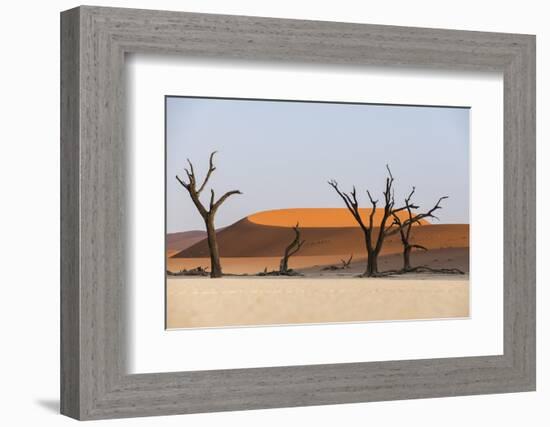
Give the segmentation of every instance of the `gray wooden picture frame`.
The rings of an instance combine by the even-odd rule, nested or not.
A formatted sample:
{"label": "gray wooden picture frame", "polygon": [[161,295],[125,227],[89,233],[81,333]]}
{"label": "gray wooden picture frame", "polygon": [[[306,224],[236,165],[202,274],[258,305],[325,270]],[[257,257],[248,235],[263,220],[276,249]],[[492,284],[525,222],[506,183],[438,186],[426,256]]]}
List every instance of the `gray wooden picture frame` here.
{"label": "gray wooden picture frame", "polygon": [[[83,6],[61,13],[61,413],[81,420],[313,405],[525,391],[535,390],[535,36],[525,35],[262,18]],[[127,375],[125,307],[126,250],[124,66],[125,53],[182,54],[195,57],[254,59],[326,64],[410,66],[455,70],[489,70],[504,73],[504,355],[452,358],[145,374]]]}

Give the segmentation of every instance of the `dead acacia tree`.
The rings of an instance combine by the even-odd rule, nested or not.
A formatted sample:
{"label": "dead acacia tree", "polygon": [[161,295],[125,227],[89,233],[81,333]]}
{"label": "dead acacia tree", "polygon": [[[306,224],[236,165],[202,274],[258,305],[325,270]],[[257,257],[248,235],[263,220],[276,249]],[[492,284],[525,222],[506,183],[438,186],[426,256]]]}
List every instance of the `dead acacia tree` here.
{"label": "dead acacia tree", "polygon": [[344,270],[350,268],[351,262],[353,258],[353,254],[351,254],[349,258],[346,260],[341,258],[341,263],[343,264],[339,266],[331,265],[324,267],[320,270],[325,271],[333,271]]}
{"label": "dead acacia tree", "polygon": [[423,213],[414,213],[413,209],[418,209],[419,207],[410,202],[415,192],[415,187],[412,187],[411,191],[405,199],[405,208],[408,218],[403,220],[394,211],[392,214],[394,223],[398,228],[403,248],[403,272],[408,272],[413,271],[410,260],[410,256],[413,249],[417,249],[426,251],[428,250],[425,246],[413,243],[412,242],[411,232],[413,228],[413,226],[421,224],[421,221],[426,218],[438,218],[433,214],[436,210],[441,209],[440,203],[444,200],[448,198],[448,196],[440,197],[436,204],[429,210]]}
{"label": "dead acacia tree", "polygon": [[412,210],[420,208],[413,204],[411,200],[415,192],[415,187],[413,187],[410,193],[405,199],[405,208],[407,212],[408,218],[403,220],[397,215],[393,213],[394,223],[398,228],[403,248],[403,268],[393,273],[426,272],[450,274],[464,274],[464,272],[456,268],[442,268],[438,269],[429,267],[424,265],[413,267],[410,260],[411,253],[413,249],[417,249],[426,251],[428,250],[425,246],[413,243],[411,234],[413,228],[416,224],[420,225],[422,220],[426,218],[433,218],[438,219],[434,212],[442,208],[440,203],[449,197],[447,196],[440,197],[434,206],[426,212],[416,214]]}
{"label": "dead acacia tree", "polygon": [[283,257],[280,262],[279,273],[283,275],[288,275],[291,271],[288,267],[288,261],[291,256],[297,253],[305,242],[305,240],[300,240],[300,235],[301,237],[299,226],[299,222],[293,228],[295,235],[293,241],[286,247],[284,252]]}
{"label": "dead acacia tree", "polygon": [[217,278],[222,276],[222,271],[214,222],[215,215],[220,206],[232,195],[243,194],[238,190],[229,191],[222,195],[219,199],[215,200],[215,193],[213,189],[210,190],[210,197],[209,206],[207,207],[201,202],[200,197],[201,193],[205,188],[212,174],[216,169],[214,162],[214,157],[216,150],[210,154],[209,161],[209,167],[205,177],[201,184],[198,185],[196,176],[193,165],[189,159],[187,159],[189,167],[184,169],[187,176],[187,183],[177,175],[176,178],[181,185],[187,190],[191,199],[204,221],[207,233],[207,240],[209,249],[211,264],[211,270],[210,277]]}
{"label": "dead acacia tree", "polygon": [[[384,198],[383,214],[379,223],[375,224],[374,219],[378,206],[378,200],[374,200],[368,189],[367,192],[372,207],[367,223],[361,216],[355,186],[353,186],[351,193],[347,193],[340,190],[336,181],[331,179],[328,183],[337,193],[342,199],[350,212],[363,231],[367,253],[367,266],[363,276],[370,277],[379,276],[378,265],[378,257],[382,249],[385,237],[395,230],[391,230],[395,222],[388,221],[394,214],[405,209],[405,207],[395,208],[395,203],[393,193],[393,187],[394,179],[388,165],[386,165],[388,176],[383,194]],[[377,229],[377,234],[374,230]]]}
{"label": "dead acacia tree", "polygon": [[353,254],[352,253],[348,259],[349,260],[341,259],[342,265],[341,269],[345,269],[350,268],[350,265],[353,258]]}

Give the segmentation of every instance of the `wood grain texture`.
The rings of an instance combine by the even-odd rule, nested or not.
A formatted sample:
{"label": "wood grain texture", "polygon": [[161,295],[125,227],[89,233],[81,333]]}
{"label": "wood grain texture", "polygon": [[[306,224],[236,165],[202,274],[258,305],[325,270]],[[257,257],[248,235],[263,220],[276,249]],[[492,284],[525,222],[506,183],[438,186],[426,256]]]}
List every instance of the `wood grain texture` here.
{"label": "wood grain texture", "polygon": [[[62,267],[62,372],[61,385],[62,413],[78,419],[93,419],[251,409],[535,390],[535,36],[232,16],[109,8],[82,7],[62,13]],[[496,356],[207,371],[128,375],[125,368],[126,335],[125,306],[129,269],[127,265],[126,174],[124,54],[128,53],[174,54],[195,57],[292,62],[296,64],[315,63],[339,66],[385,65],[456,70],[479,70],[504,72],[504,186],[504,355]]]}
{"label": "wood grain texture", "polygon": [[73,417],[78,417],[80,413],[80,384],[79,380],[80,366],[79,326],[80,322],[79,253],[79,130],[79,54],[79,15],[78,10],[67,11],[61,22],[61,76],[62,99],[60,115],[62,124],[61,132],[60,162],[63,169],[61,175],[61,245],[61,297],[60,301],[61,313],[61,375],[60,379],[61,393],[61,412]]}

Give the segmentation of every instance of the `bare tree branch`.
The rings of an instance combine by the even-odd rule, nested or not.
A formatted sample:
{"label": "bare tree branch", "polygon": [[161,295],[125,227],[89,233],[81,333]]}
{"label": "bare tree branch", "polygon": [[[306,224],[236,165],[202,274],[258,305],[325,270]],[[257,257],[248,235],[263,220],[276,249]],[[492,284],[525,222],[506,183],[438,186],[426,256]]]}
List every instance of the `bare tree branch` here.
{"label": "bare tree branch", "polygon": [[288,255],[289,257],[297,253],[305,242],[305,240],[303,240],[299,242],[295,248],[288,253]]}
{"label": "bare tree branch", "polygon": [[217,152],[218,151],[214,151],[210,154],[209,161],[209,168],[204,180],[197,192],[199,194],[201,193],[208,182],[212,173],[217,169],[214,165],[213,160],[214,156]]}
{"label": "bare tree branch", "polygon": [[[422,219],[429,218],[440,219],[432,213],[436,211],[443,208],[439,205],[443,200],[448,199],[448,196],[442,196],[444,197],[440,197],[436,204],[428,211],[427,212],[415,215],[409,218],[404,224],[406,226],[410,223],[419,223]],[[411,209],[417,209],[418,207],[414,205],[410,205]]]}
{"label": "bare tree branch", "polygon": [[350,268],[349,267],[353,258],[353,254],[351,254],[348,260],[341,259],[342,264],[342,269]]}
{"label": "bare tree branch", "polygon": [[413,244],[409,246],[412,248],[416,248],[421,250],[428,251],[428,250],[429,249],[424,246],[416,244]]}
{"label": "bare tree branch", "polygon": [[328,183],[337,193],[341,197],[349,211],[358,223],[363,230],[366,230],[366,227],[360,215],[356,193],[355,187],[352,188],[351,197],[348,193],[343,192],[339,189],[338,184],[335,180],[328,181]]}
{"label": "bare tree branch", "polygon": [[242,194],[242,192],[238,190],[233,190],[227,192],[223,195],[214,203],[213,208],[215,210],[217,210],[226,199],[233,195]]}
{"label": "bare tree branch", "polygon": [[394,179],[389,166],[390,165],[386,164],[386,168],[388,172],[390,178],[393,183],[393,181]]}
{"label": "bare tree branch", "polygon": [[195,180],[195,174],[193,165],[189,159],[187,159],[188,165],[189,163],[190,172],[186,170],[189,176],[190,174]]}
{"label": "bare tree branch", "polygon": [[176,175],[176,178],[179,183],[185,188],[187,189],[189,188],[189,184],[185,183],[181,178],[178,178],[180,177]]}
{"label": "bare tree branch", "polygon": [[369,217],[369,227],[372,231],[374,218],[377,208],[377,206],[378,200],[374,200],[369,190],[366,191],[372,206],[371,211]]}
{"label": "bare tree branch", "polygon": [[214,203],[215,197],[215,193],[213,189],[211,189],[210,205],[210,212],[212,212],[213,211],[215,202]]}

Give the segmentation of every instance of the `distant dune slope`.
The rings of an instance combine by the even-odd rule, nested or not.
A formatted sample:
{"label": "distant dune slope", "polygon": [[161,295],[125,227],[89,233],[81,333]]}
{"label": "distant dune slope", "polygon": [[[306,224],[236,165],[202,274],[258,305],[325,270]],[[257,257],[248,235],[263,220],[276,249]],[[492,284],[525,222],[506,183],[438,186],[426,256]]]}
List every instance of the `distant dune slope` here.
{"label": "distant dune slope", "polygon": [[[294,236],[293,230],[288,227],[261,225],[246,218],[218,232],[218,243],[221,257],[254,257],[281,256],[285,248],[292,240]],[[304,227],[301,232],[305,243],[297,255],[301,256],[347,254],[354,254],[358,256],[366,252],[363,234],[360,228],[347,226],[333,227]],[[425,246],[429,249],[469,247],[469,224],[428,224],[415,227],[413,231],[414,242]],[[174,258],[191,258],[208,257],[209,250],[205,239],[173,255]],[[385,239],[382,254],[389,254],[401,252],[402,248],[398,233]]]}
{"label": "distant dune slope", "polygon": [[181,232],[175,233],[170,233],[166,235],[166,250],[169,252],[176,253],[188,248],[189,247],[202,240],[206,237],[206,231],[194,230],[192,231]]}
{"label": "distant dune slope", "polygon": [[[263,211],[253,214],[247,217],[249,221],[255,224],[261,225],[285,227],[293,227],[298,221],[301,228],[322,228],[331,227],[336,228],[349,227],[354,228],[358,227],[356,220],[346,208],[292,208],[288,209],[282,209]],[[360,213],[366,224],[372,211],[368,208],[361,208]],[[375,223],[380,223],[383,215],[383,209],[377,209],[373,218]],[[401,212],[398,216],[402,219],[407,219],[407,212]],[[422,220],[421,224],[428,224],[427,221]]]}

